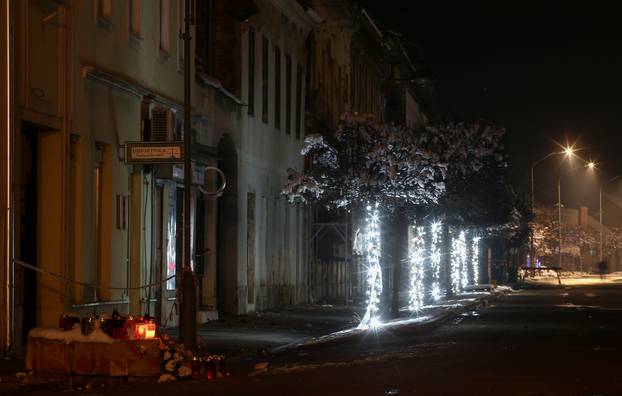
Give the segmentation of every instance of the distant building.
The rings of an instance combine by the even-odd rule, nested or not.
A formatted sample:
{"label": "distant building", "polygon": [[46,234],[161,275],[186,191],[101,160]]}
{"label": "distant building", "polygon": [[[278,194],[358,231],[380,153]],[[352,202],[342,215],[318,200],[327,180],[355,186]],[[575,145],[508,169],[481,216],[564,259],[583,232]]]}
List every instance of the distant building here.
{"label": "distant building", "polygon": [[[612,234],[614,230],[606,225],[601,226],[598,217],[589,214],[587,207],[583,206],[577,209],[563,207],[561,211],[561,265],[563,270],[570,271],[597,272],[596,265],[600,259],[600,239],[602,231],[603,245],[603,259],[608,262],[610,271],[622,270],[622,263],[620,259],[620,250],[613,245]],[[536,229],[536,236],[545,235],[540,239],[543,243],[537,251],[540,264],[559,268],[559,235],[557,219],[558,214],[557,209],[548,207],[537,210],[535,219]],[[538,231],[545,229],[545,232]]]}

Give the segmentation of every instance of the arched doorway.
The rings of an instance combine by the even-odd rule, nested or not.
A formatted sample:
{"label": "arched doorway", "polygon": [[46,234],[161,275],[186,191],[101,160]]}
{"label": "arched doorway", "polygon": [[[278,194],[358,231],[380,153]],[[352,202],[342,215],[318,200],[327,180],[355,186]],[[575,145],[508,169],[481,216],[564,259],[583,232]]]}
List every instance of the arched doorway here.
{"label": "arched doorway", "polygon": [[227,180],[227,186],[222,196],[218,201],[217,230],[217,305],[219,313],[238,313],[237,250],[237,203],[238,199],[237,184],[237,156],[235,144],[229,135],[224,135],[218,144],[219,168],[225,173]]}

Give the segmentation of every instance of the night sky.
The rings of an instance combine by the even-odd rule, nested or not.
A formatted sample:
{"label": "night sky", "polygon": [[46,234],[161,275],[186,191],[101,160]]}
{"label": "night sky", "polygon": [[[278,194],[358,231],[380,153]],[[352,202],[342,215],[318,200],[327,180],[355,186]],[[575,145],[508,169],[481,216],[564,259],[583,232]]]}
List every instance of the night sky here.
{"label": "night sky", "polygon": [[[438,77],[439,102],[444,112],[465,120],[484,118],[507,128],[512,180],[520,192],[529,193],[531,163],[558,148],[556,143],[575,142],[581,156],[599,162],[598,178],[602,180],[622,173],[622,118],[619,113],[622,108],[622,26],[619,22],[619,14],[612,9],[581,6],[574,8],[566,3],[528,6],[512,6],[505,2],[496,2],[496,6],[476,2],[408,2],[386,1],[359,1],[382,28],[397,30],[406,40],[416,45]],[[591,212],[597,212],[598,179],[579,168],[562,177],[562,202],[567,206],[589,205]],[[556,183],[560,170],[574,167],[551,158],[536,167],[536,199],[550,202],[557,200]]]}

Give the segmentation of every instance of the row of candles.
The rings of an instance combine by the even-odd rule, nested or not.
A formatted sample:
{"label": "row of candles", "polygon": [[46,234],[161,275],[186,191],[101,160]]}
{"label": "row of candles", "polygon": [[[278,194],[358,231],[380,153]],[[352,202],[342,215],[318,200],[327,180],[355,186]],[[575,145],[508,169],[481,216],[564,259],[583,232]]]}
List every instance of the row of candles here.
{"label": "row of candles", "polygon": [[122,316],[115,310],[110,318],[108,318],[92,315],[88,317],[80,318],[74,315],[64,313],[60,315],[59,322],[59,327],[65,330],[70,330],[76,325],[80,325],[83,334],[88,336],[95,328],[100,328],[111,337],[117,339],[155,339],[157,326],[154,319],[147,314],[144,316],[136,319],[131,316]]}
{"label": "row of candles", "polygon": [[210,355],[204,358],[194,356],[191,361],[192,378],[195,380],[199,380],[203,377],[207,380],[211,380],[219,377],[223,377],[231,375],[225,370],[225,360],[223,355]]}

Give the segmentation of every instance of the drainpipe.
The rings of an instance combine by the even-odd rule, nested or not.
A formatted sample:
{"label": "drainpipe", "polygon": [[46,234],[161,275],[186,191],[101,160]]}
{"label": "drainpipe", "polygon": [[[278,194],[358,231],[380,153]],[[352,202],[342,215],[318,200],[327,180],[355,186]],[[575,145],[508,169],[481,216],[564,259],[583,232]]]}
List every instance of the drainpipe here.
{"label": "drainpipe", "polygon": [[194,22],[194,1],[185,0],[184,31],[183,35],[184,45],[184,163],[184,191],[183,224],[183,261],[184,259],[181,287],[181,300],[179,324],[179,338],[189,351],[194,351],[196,343],[196,301],[195,276],[191,266],[191,243],[190,239],[191,227],[190,211],[192,182],[191,155],[192,149],[191,140],[191,67],[192,61],[191,38],[190,34],[191,26]]}
{"label": "drainpipe", "polygon": [[5,271],[5,298],[3,303],[5,307],[5,327],[4,331],[5,335],[5,352],[10,353],[13,347],[15,330],[14,321],[14,281],[15,277],[14,264],[14,243],[13,178],[12,155],[14,151],[13,130],[13,83],[12,79],[13,63],[13,4],[12,0],[7,0],[4,5],[5,19],[6,51],[5,55],[6,63],[6,82],[7,86],[6,95],[7,114],[6,121],[7,134],[6,135],[6,194],[5,233],[5,254],[4,261],[6,266]]}
{"label": "drainpipe", "polygon": [[[68,72],[69,64],[67,59],[70,45],[70,40],[67,27],[68,21],[66,6],[60,5],[58,8],[59,11],[57,15],[59,26],[62,31],[62,35],[64,43],[62,55],[63,68],[61,85],[62,89],[62,96],[64,104],[63,108],[61,158],[61,170],[62,174],[61,181],[62,186],[61,195],[61,222],[61,229],[63,234],[62,249],[62,270],[64,277],[73,278],[73,274],[70,273],[69,262],[69,239],[70,231],[68,215],[69,211],[68,192],[68,180],[69,176],[68,157],[70,141],[69,130],[70,104],[69,94],[71,81],[67,76],[72,75]],[[71,306],[70,285],[68,281],[63,281],[64,301],[64,310],[68,310]]]}
{"label": "drainpipe", "polygon": [[132,171],[130,168],[134,166],[132,164],[130,167],[126,167],[128,175],[127,184],[128,191],[125,205],[124,206],[124,212],[123,216],[127,216],[126,227],[125,231],[126,235],[126,256],[125,260],[126,268],[126,286],[125,295],[128,301],[128,307],[127,311],[129,315],[130,311],[130,290],[131,282],[130,284],[131,273],[130,269],[131,265],[131,229],[132,223],[131,208],[132,197],[133,193],[132,188]]}

